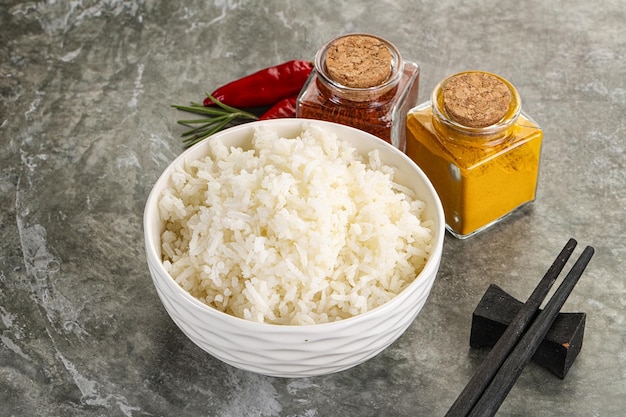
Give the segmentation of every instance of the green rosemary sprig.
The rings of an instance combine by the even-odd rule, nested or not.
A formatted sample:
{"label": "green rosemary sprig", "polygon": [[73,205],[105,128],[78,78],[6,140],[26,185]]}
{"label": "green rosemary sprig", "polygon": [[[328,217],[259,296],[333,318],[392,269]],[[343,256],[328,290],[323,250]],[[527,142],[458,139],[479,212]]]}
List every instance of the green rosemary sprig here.
{"label": "green rosemary sprig", "polygon": [[258,120],[257,116],[251,113],[232,107],[220,102],[208,93],[207,97],[217,106],[213,107],[206,107],[202,104],[193,102],[189,106],[179,105],[172,105],[171,107],[187,112],[204,116],[203,118],[178,120],[177,123],[192,128],[182,133],[184,147],[187,148],[218,132],[237,120]]}

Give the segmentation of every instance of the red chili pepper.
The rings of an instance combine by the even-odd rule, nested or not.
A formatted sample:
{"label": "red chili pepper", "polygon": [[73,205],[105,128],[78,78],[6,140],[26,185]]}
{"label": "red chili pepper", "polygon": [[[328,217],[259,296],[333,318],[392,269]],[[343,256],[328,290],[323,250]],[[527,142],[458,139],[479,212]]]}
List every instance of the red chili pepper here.
{"label": "red chili pepper", "polygon": [[[312,70],[313,66],[311,62],[300,60],[292,60],[276,66],[266,68],[229,83],[215,90],[211,95],[219,101],[233,107],[241,108],[273,105],[282,99],[293,96],[299,93]],[[207,97],[203,101],[204,106],[212,106],[213,102]]]}
{"label": "red chili pepper", "polygon": [[292,96],[281,100],[259,117],[259,120],[275,119],[280,118],[291,118],[296,116],[296,108],[297,96]]}

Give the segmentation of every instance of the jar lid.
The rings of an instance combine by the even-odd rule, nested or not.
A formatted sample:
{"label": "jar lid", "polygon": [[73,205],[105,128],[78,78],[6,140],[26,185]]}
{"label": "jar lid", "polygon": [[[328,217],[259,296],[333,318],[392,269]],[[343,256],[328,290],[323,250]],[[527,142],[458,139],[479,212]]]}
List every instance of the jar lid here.
{"label": "jar lid", "polygon": [[521,99],[515,87],[507,80],[497,75],[483,71],[471,70],[462,72],[449,76],[437,84],[432,93],[431,100],[433,115],[437,123],[464,135],[479,136],[495,138],[501,137],[509,127],[513,125],[521,112]]}
{"label": "jar lid", "polygon": [[404,63],[398,49],[385,39],[373,35],[363,34],[349,34],[334,39],[326,43],[317,53],[315,59],[315,69],[320,79],[338,98],[357,103],[373,102],[384,96],[397,86],[403,74]]}
{"label": "jar lid", "polygon": [[392,71],[393,57],[387,43],[378,38],[367,35],[349,35],[337,39],[331,42],[326,50],[325,65],[330,78],[342,85],[354,88],[366,88],[378,86],[388,80]]}
{"label": "jar lid", "polygon": [[492,74],[484,72],[467,72],[451,76],[443,87],[443,99],[445,109],[451,119],[465,126],[477,128],[493,125],[502,119],[508,113],[512,98],[509,87],[499,78]]}

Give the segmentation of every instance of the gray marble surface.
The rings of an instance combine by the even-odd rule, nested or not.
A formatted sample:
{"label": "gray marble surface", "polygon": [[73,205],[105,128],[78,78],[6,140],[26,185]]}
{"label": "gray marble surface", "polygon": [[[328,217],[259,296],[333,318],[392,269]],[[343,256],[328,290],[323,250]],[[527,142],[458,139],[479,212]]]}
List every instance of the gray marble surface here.
{"label": "gray marble surface", "polygon": [[[582,0],[525,2],[430,0],[281,2],[277,1],[29,1],[1,0],[0,9],[0,416],[443,416],[486,353],[468,346],[471,313],[489,284],[496,283],[518,299],[525,299],[569,237],[575,237],[581,247],[592,244],[598,251],[563,310],[588,313],[583,349],[564,381],[531,362],[499,411],[501,416],[621,416],[626,405],[625,242],[626,169],[625,165],[626,107],[626,8],[621,0],[590,2]],[[405,58],[421,65],[420,102],[426,100],[436,82],[451,73],[467,69],[482,69],[503,75],[519,88],[526,110],[545,130],[538,199],[532,206],[490,230],[463,242],[447,235],[441,269],[427,305],[406,333],[380,355],[353,369],[329,376],[294,380],[270,378],[241,371],[219,362],[191,343],[169,319],[153,288],[144,256],[142,212],[150,187],[167,164],[182,151],[178,113],[168,105],[202,99],[204,92],[259,68],[295,58],[311,59],[318,48],[331,37],[350,32],[366,32],[384,36],[398,46]]]}

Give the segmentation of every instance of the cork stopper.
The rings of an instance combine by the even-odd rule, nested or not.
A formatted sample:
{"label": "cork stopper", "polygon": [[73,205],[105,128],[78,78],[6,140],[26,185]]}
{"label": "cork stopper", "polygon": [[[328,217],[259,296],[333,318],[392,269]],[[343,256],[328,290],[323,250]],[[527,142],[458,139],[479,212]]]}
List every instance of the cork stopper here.
{"label": "cork stopper", "polygon": [[365,35],[349,35],[338,39],[331,43],[327,50],[325,60],[326,69],[331,79],[344,86],[354,88],[368,88],[378,86],[388,80],[392,72],[393,57],[389,47],[380,39]]}
{"label": "cork stopper", "polygon": [[444,107],[450,119],[464,126],[478,128],[490,126],[498,122],[507,114],[512,98],[509,88],[502,80],[492,74],[480,72],[468,72],[454,76],[444,85],[443,94]]}

